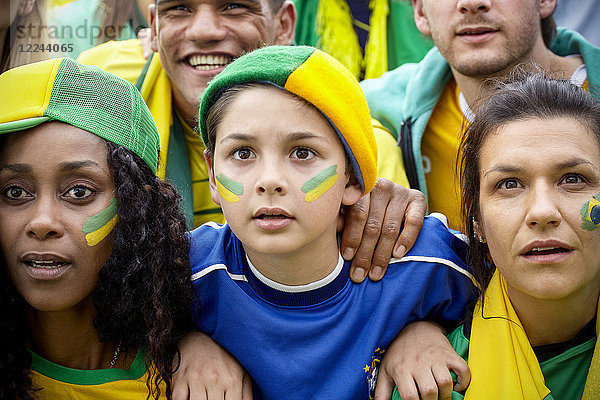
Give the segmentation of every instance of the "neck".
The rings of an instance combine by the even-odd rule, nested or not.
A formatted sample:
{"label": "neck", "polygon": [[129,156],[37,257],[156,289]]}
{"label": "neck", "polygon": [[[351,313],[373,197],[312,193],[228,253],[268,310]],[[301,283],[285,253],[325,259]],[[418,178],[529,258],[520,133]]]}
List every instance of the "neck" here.
{"label": "neck", "polygon": [[517,313],[532,346],[537,346],[564,342],[573,339],[596,314],[600,289],[582,290],[568,298],[557,300],[534,299],[515,290],[508,286],[508,292],[511,302]]}
{"label": "neck", "polygon": [[324,278],[334,270],[338,262],[339,256],[339,252],[335,233],[331,240],[320,240],[315,242],[313,246],[301,249],[293,253],[283,254],[267,254],[254,252],[252,249],[244,248],[248,257],[256,269],[267,278],[284,285],[293,286],[303,285],[315,282]]}
{"label": "neck", "polygon": [[173,86],[173,107],[175,107],[175,110],[184,121],[192,128],[196,126],[197,121],[199,104],[197,104],[193,107],[190,107],[181,93],[179,93]]}
{"label": "neck", "polygon": [[517,65],[522,65],[526,68],[533,64],[550,74],[568,79],[572,76],[576,69],[584,63],[581,57],[561,57],[555,54],[546,47],[543,42],[535,48],[529,58],[522,60],[490,76],[481,76],[475,77],[463,75],[451,66],[452,73],[470,108],[474,111],[478,100],[480,99],[491,79],[497,78],[501,79],[509,76]]}
{"label": "neck", "polygon": [[[117,345],[112,342],[100,342],[93,324],[94,308],[90,297],[76,307],[70,310],[55,312],[46,312],[27,307],[26,316],[29,326],[31,349],[47,360],[65,367],[84,370],[109,368]],[[115,367],[122,367],[122,363],[117,363]]]}

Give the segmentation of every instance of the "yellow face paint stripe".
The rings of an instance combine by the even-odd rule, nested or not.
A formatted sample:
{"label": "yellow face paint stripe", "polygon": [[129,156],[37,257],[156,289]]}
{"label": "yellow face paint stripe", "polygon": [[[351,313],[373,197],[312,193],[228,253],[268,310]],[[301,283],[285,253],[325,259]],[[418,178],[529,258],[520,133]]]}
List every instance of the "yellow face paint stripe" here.
{"label": "yellow face paint stripe", "polygon": [[112,230],[116,224],[118,219],[118,214],[116,214],[110,221],[98,229],[86,235],[86,239],[88,246],[94,246],[103,240]]}
{"label": "yellow face paint stripe", "polygon": [[230,203],[234,203],[239,201],[240,199],[238,196],[230,191],[219,182],[219,180],[216,180],[216,184],[218,191],[220,195],[226,202]]}
{"label": "yellow face paint stripe", "polygon": [[328,178],[316,187],[308,192],[305,196],[305,202],[313,202],[326,192],[329,188],[333,186],[337,180],[338,176],[336,173],[335,175]]}

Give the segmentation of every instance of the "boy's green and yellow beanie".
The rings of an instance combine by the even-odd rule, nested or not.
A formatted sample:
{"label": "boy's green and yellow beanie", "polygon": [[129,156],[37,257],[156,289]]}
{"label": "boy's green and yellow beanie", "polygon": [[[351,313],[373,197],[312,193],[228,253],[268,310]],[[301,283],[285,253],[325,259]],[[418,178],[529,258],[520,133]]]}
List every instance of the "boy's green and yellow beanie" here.
{"label": "boy's green and yellow beanie", "polygon": [[249,53],[235,60],[213,79],[201,97],[199,115],[199,126],[203,140],[207,144],[207,131],[205,122],[208,111],[224,90],[243,83],[256,82],[267,82],[286,90],[311,103],[329,120],[343,144],[364,194],[368,193],[375,184],[377,176],[377,151],[369,111],[365,97],[356,79],[345,67],[332,57],[317,49],[306,46],[267,46]]}
{"label": "boy's green and yellow beanie", "polygon": [[4,134],[29,129],[48,121],[60,121],[90,132],[107,140],[127,148],[140,157],[156,172],[158,162],[159,140],[158,132],[152,116],[138,90],[130,83],[121,78],[95,67],[83,65],[69,58],[58,58],[34,63],[11,69],[0,75],[0,134]]}

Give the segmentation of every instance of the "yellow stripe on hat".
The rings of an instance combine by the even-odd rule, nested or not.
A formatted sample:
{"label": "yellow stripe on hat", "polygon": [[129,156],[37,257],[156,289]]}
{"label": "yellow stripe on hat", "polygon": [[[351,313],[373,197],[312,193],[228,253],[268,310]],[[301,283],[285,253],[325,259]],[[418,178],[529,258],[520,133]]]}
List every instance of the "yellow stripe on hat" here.
{"label": "yellow stripe on hat", "polygon": [[[56,76],[58,72],[62,59],[57,59],[53,62],[36,63],[23,66],[9,71],[1,75],[3,91],[3,96],[0,96],[0,124],[7,122],[20,121],[44,116],[49,104]],[[45,68],[47,71],[40,71],[40,68]]]}
{"label": "yellow stripe on hat", "polygon": [[286,82],[285,89],[307,100],[327,116],[336,127],[344,138],[351,150],[359,166],[364,185],[363,195],[367,193],[375,186],[377,175],[377,149],[374,137],[367,103],[359,84],[349,71],[333,58],[317,49],[306,61],[291,73]]}

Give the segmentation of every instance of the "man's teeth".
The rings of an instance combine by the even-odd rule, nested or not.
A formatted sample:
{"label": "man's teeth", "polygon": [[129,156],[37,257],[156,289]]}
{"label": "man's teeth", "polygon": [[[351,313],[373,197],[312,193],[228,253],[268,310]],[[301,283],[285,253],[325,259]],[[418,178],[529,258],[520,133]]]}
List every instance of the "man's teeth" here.
{"label": "man's teeth", "polygon": [[189,57],[188,62],[189,64],[199,70],[208,70],[226,66],[228,64],[232,61],[232,57],[220,55],[197,55]]}
{"label": "man's teeth", "polygon": [[47,260],[31,260],[26,262],[28,264],[33,267],[38,268],[47,269],[58,268],[63,266],[67,264],[63,262],[62,262]]}

